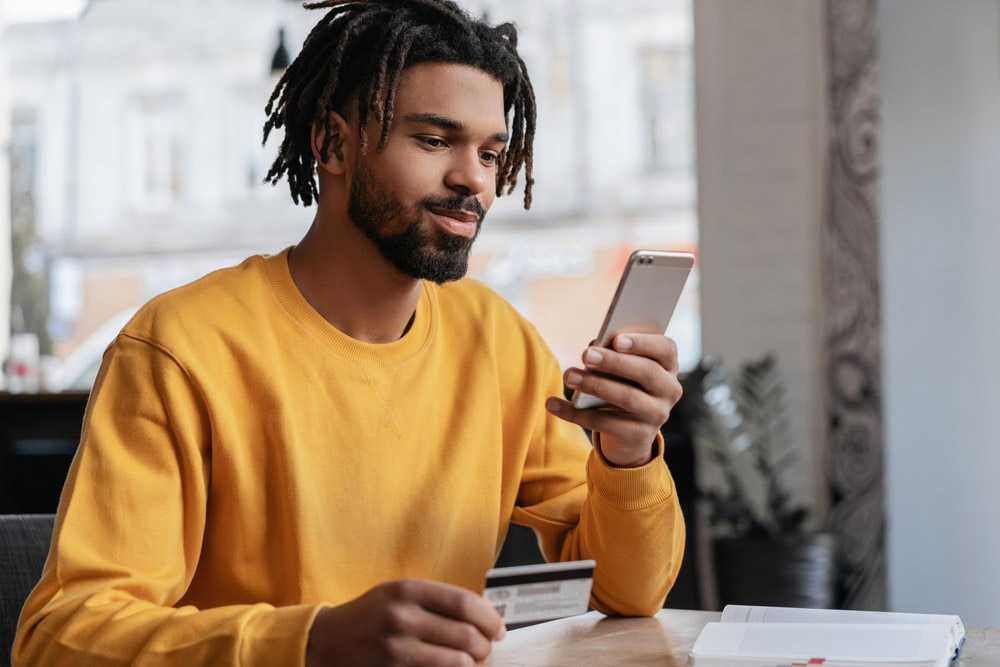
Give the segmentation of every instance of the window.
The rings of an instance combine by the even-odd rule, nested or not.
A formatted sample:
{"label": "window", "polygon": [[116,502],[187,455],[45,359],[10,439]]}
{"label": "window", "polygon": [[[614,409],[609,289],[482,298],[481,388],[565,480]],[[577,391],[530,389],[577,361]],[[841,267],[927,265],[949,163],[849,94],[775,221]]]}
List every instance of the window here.
{"label": "window", "polygon": [[261,145],[264,117],[263,110],[264,104],[271,91],[271,87],[243,85],[232,88],[223,104],[225,108],[224,132],[225,140],[225,162],[227,166],[223,171],[227,196],[236,201],[246,197],[267,196],[271,192],[279,196],[283,194],[280,190],[265,186],[263,179],[269,169],[275,153],[282,140],[283,128],[274,130],[266,148]]}
{"label": "window", "polygon": [[646,158],[648,168],[653,171],[667,171],[688,170],[692,169],[694,149],[692,56],[690,50],[654,48],[647,48],[641,52],[641,64],[644,123],[647,129]]}
{"label": "window", "polygon": [[130,167],[126,172],[130,182],[131,204],[137,209],[150,212],[163,211],[179,201],[183,186],[183,125],[181,97],[176,95],[137,97],[130,105],[126,115],[129,139],[125,146]]}

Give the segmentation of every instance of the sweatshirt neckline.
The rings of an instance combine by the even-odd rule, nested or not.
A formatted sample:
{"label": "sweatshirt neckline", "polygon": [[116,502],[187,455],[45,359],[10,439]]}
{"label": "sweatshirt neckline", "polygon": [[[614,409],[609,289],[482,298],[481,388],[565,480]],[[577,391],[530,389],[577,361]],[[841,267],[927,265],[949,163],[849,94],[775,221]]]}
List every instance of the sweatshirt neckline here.
{"label": "sweatshirt neckline", "polygon": [[288,316],[323,346],[346,362],[363,367],[383,368],[405,363],[421,353],[429,343],[435,327],[436,313],[436,301],[433,297],[431,285],[424,281],[411,327],[399,340],[386,343],[367,343],[350,337],[331,324],[311,306],[296,286],[290,274],[288,263],[289,247],[275,255],[264,257],[265,269],[275,297]]}

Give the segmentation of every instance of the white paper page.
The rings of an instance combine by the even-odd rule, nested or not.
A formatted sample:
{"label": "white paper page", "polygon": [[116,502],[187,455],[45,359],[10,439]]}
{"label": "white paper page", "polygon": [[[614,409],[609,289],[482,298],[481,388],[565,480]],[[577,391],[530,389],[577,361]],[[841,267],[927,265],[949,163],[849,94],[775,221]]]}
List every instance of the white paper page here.
{"label": "white paper page", "polygon": [[955,655],[965,636],[964,624],[958,616],[891,612],[878,612],[758,606],[728,605],[724,608],[720,622],[779,623],[839,623],[919,625],[936,625],[947,626],[951,635],[951,652]]}
{"label": "white paper page", "polygon": [[923,664],[948,664],[950,635],[946,626],[880,625],[824,625],[782,624],[708,623],[699,635],[691,652],[692,658],[756,658],[776,660],[806,661],[813,658],[823,658],[830,662],[875,662]]}
{"label": "white paper page", "polygon": [[958,616],[888,612],[879,612],[757,606],[727,605],[722,612],[721,622],[764,623],[829,623],[939,625],[951,626],[961,622]]}

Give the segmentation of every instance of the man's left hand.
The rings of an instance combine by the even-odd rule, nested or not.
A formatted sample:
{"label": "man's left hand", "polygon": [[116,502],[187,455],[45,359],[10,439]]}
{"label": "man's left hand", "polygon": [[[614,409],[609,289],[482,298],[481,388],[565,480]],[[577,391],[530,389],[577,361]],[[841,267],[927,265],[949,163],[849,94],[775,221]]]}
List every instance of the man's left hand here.
{"label": "man's left hand", "polygon": [[[677,377],[678,369],[677,349],[674,341],[662,335],[629,333],[617,335],[613,342],[613,349],[591,346],[583,354],[584,368],[570,368],[563,374],[566,385],[606,401],[609,407],[580,410],[561,398],[551,397],[546,401],[546,408],[556,416],[601,434],[601,452],[612,465],[623,467],[638,467],[652,460],[655,437],[681,396],[683,390]],[[629,380],[639,386],[621,382],[618,378]]]}

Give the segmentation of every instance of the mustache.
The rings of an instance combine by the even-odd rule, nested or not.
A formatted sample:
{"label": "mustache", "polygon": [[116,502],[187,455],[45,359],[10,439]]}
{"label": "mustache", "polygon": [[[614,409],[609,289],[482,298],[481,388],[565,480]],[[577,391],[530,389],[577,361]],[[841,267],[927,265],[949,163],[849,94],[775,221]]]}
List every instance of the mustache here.
{"label": "mustache", "polygon": [[486,214],[486,210],[475,196],[464,197],[460,195],[455,196],[446,198],[440,198],[428,196],[421,200],[421,204],[427,208],[437,208],[457,211],[461,210],[476,215],[481,223]]}

